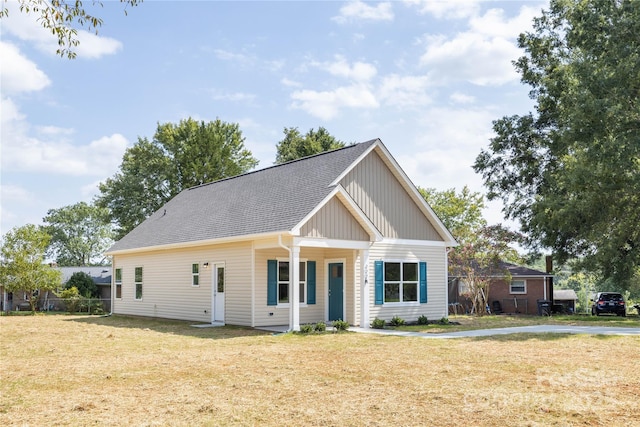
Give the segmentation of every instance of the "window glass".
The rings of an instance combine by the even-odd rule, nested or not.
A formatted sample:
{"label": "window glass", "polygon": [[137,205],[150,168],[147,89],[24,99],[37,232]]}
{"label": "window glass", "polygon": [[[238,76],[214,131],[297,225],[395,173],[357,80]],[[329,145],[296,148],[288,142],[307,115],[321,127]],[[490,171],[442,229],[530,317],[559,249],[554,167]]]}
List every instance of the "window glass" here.
{"label": "window glass", "polygon": [[225,280],[224,271],[224,267],[220,267],[219,269],[218,267],[217,278],[217,292],[222,293],[224,292],[224,278]]}
{"label": "window glass", "polygon": [[199,265],[198,263],[194,263],[193,265],[192,263],[192,286],[199,286]]}
{"label": "window glass", "polygon": [[115,271],[115,283],[116,287],[115,292],[115,298],[119,298],[118,299],[122,298],[122,269],[118,267]]}
{"label": "window glass", "polygon": [[389,262],[384,264],[385,268],[385,281],[399,281],[400,279],[400,263]]}
{"label": "window glass", "polygon": [[400,287],[399,283],[386,283],[385,286],[385,302],[400,302]]}
{"label": "window glass", "polygon": [[405,283],[403,286],[403,301],[406,302],[410,302],[417,301],[418,299],[418,291],[417,284],[415,283]]}
{"label": "window glass", "polygon": [[418,280],[418,264],[416,263],[403,263],[403,273],[402,280],[405,282],[410,281],[417,282]]}
{"label": "window glass", "polygon": [[143,268],[141,267],[136,267],[134,276],[135,280],[135,298],[136,300],[140,300],[142,299],[143,291]]}

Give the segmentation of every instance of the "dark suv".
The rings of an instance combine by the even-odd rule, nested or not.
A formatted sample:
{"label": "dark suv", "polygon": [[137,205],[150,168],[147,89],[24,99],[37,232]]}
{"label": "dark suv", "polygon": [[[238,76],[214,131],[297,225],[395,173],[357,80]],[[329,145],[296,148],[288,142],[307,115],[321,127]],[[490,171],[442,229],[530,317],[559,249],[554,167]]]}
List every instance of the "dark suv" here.
{"label": "dark suv", "polygon": [[592,310],[592,315],[599,315],[603,313],[608,313],[615,314],[619,316],[626,316],[626,305],[623,297],[620,293],[610,292],[599,292],[593,301]]}

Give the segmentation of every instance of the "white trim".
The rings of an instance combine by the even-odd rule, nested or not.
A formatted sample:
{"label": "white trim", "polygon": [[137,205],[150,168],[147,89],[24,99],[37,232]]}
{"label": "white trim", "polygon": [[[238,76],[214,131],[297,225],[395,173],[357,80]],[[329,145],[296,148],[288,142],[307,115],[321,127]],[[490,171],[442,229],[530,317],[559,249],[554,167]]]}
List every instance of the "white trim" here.
{"label": "white trim", "polygon": [[309,238],[295,237],[293,240],[293,244],[301,247],[327,248],[336,249],[359,249],[361,250],[370,248],[372,243],[368,241],[363,241],[341,240],[336,239],[314,238]]}
{"label": "white trim", "polygon": [[364,213],[342,186],[338,184],[321,202],[300,221],[297,225],[292,228],[291,233],[296,236],[299,236],[301,228],[328,203],[332,198],[337,197],[361,226],[368,232],[371,240],[376,241],[381,241],[383,236],[371,221]]}
{"label": "white trim", "polygon": [[[421,296],[420,293],[420,269],[419,265],[421,261],[417,258],[410,258],[396,259],[390,258],[388,259],[382,259],[383,263],[383,276],[382,280],[383,290],[383,306],[405,306],[420,305]],[[404,296],[404,284],[415,283],[412,281],[403,281],[403,265],[406,264],[416,264],[417,281],[415,282],[416,286],[416,301],[402,301],[402,297]],[[387,302],[385,299],[386,287],[387,282],[391,283],[397,283],[399,286],[399,295],[400,301]],[[396,281],[391,280],[387,281],[385,274],[386,270],[385,268],[387,263],[396,263],[400,264],[400,280]]]}
{"label": "white trim", "polygon": [[371,326],[369,325],[370,309],[370,295],[369,272],[369,257],[370,255],[368,250],[361,250],[359,254],[360,270],[361,268],[360,279],[361,280],[360,287],[360,327],[367,329]]}
{"label": "white trim", "polygon": [[[220,323],[225,324],[226,316],[226,293],[227,289],[226,270],[226,262],[221,261],[210,263],[210,267],[212,272],[211,277],[211,323]],[[216,305],[217,283],[217,269],[221,267],[224,269],[224,293],[225,302],[223,308],[223,320],[216,320],[216,310],[215,305]]]}

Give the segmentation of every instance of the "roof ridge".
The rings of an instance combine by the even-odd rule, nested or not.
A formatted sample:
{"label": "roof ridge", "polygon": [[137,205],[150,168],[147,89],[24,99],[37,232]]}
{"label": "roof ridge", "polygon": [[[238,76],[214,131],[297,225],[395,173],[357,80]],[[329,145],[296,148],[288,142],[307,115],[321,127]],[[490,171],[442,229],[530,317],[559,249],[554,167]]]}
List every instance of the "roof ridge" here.
{"label": "roof ridge", "polygon": [[186,189],[187,191],[234,179],[253,174],[277,168],[313,158],[343,150],[353,148],[362,144],[370,143],[378,139],[372,139],[370,140],[357,143],[352,143],[343,147],[341,147],[314,154],[285,162],[286,163],[275,164],[259,169],[254,170],[237,175],[197,185]]}

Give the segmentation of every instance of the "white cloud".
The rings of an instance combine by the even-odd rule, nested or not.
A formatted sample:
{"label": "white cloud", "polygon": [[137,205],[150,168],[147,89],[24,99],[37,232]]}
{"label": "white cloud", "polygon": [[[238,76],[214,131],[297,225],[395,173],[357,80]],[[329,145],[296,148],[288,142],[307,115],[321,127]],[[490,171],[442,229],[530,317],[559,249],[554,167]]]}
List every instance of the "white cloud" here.
{"label": "white cloud", "polygon": [[405,4],[416,7],[421,14],[430,14],[439,19],[464,19],[477,14],[480,8],[479,4],[481,0],[404,0]]}
{"label": "white cloud", "polygon": [[299,82],[285,77],[281,79],[281,83],[285,86],[290,87],[301,87],[302,85],[303,84]]}
{"label": "white cloud", "polygon": [[475,101],[475,97],[470,95],[464,94],[460,92],[453,92],[449,97],[452,103],[457,104],[473,104]]}
{"label": "white cloud", "polygon": [[18,48],[12,44],[0,40],[0,56],[2,60],[0,64],[0,80],[3,94],[13,94],[23,92],[39,91],[52,83],[45,73],[39,69],[37,65],[21,54]]}
{"label": "white cloud", "polygon": [[11,100],[3,97],[1,105],[3,114],[1,120],[2,158],[2,171],[48,172],[62,175],[85,176],[103,176],[112,174],[117,168],[121,161],[122,155],[129,144],[126,138],[119,134],[102,137],[84,145],[76,145],[69,139],[74,130],[46,126],[35,129],[38,137],[31,135],[30,127],[25,118]]}
{"label": "white cloud", "polygon": [[372,79],[377,73],[376,67],[370,64],[362,62],[354,62],[351,66],[344,57],[340,55],[336,55],[335,60],[336,61],[318,64],[319,67],[324,69],[333,75],[357,81],[367,81]]}
{"label": "white cloud", "polygon": [[364,2],[359,0],[350,1],[345,5],[340,8],[340,14],[337,16],[331,19],[339,24],[343,24],[359,20],[382,21],[392,21],[394,18],[391,2],[386,2],[378,3],[374,6],[371,6]]}
{"label": "white cloud", "polygon": [[330,91],[299,90],[291,94],[293,101],[293,107],[301,109],[314,116],[325,120],[329,120],[337,116],[339,112],[342,108],[376,108],[380,105],[367,85],[359,84],[352,84],[354,85],[339,87]]}
{"label": "white cloud", "polygon": [[[38,14],[34,12],[30,13],[21,12],[16,6],[9,3],[5,5],[9,10],[10,19],[2,19],[2,32],[6,33],[33,44],[39,50],[48,54],[54,55],[58,47],[58,37],[52,34],[51,30],[44,28],[37,20]],[[95,59],[107,55],[115,53],[122,48],[122,43],[112,38],[97,35],[91,32],[78,28],[76,37],[79,42],[78,46],[71,48],[76,53],[78,58],[84,58]]]}
{"label": "white cloud", "polygon": [[522,51],[517,47],[516,40],[519,34],[530,29],[532,20],[536,13],[532,7],[521,7],[518,15],[512,18],[506,18],[503,9],[490,9],[483,15],[472,16],[469,22],[469,29],[450,38],[441,35],[426,37],[427,49],[420,59],[421,65],[428,67],[430,76],[439,83],[444,84],[452,80],[464,80],[480,86],[499,85],[518,80],[519,77],[513,66],[512,62],[522,55]]}
{"label": "white cloud", "polygon": [[426,76],[404,76],[393,74],[384,77],[378,91],[380,99],[387,105],[402,107],[410,107],[427,105],[432,101],[427,91],[430,82]]}

